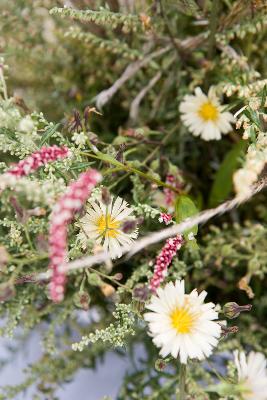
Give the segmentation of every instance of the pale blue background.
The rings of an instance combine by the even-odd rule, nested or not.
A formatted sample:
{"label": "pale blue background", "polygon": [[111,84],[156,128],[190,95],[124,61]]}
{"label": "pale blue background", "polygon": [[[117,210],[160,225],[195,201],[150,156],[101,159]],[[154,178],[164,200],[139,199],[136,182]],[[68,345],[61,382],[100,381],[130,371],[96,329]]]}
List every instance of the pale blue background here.
{"label": "pale blue background", "polygon": [[[80,370],[74,378],[72,382],[64,385],[57,393],[60,400],[101,400],[105,395],[109,395],[112,399],[116,399],[116,395],[126,371],[131,369],[130,361],[126,357],[122,357],[110,351],[106,356],[103,364],[99,364],[96,371],[88,370]],[[35,332],[25,344],[15,355],[11,363],[3,368],[0,372],[0,386],[8,384],[15,384],[23,381],[23,370],[28,363],[36,361],[41,354],[40,341],[40,336]],[[14,346],[14,341],[7,339],[0,339],[0,356],[2,358],[10,354],[7,350],[7,346]],[[17,396],[16,400],[31,400],[31,395],[29,391],[24,395]],[[138,353],[142,352],[142,349],[139,349]]]}

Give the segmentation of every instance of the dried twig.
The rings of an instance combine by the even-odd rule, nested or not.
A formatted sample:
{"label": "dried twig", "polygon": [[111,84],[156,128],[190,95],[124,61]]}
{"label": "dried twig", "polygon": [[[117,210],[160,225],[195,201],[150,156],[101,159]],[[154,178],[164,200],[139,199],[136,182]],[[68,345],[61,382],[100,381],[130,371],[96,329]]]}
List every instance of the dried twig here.
{"label": "dried twig", "polygon": [[[136,241],[131,247],[130,251],[122,249],[123,253],[129,258],[143,249],[151,245],[181,233],[190,229],[196,225],[204,223],[213,217],[230,211],[241,204],[247,202],[252,197],[267,186],[267,177],[266,177],[251,188],[251,192],[247,195],[242,197],[237,196],[231,200],[227,201],[215,208],[206,210],[190,218],[179,224],[174,225],[146,236],[143,238]],[[102,252],[95,255],[82,258],[69,263],[67,267],[67,272],[82,268],[86,268],[96,264],[100,264],[110,260],[110,255],[106,252]],[[51,272],[47,271],[38,275],[36,280],[46,280],[51,276]]]}
{"label": "dried twig", "polygon": [[131,122],[135,122],[136,121],[138,117],[140,104],[143,99],[146,95],[153,87],[158,81],[161,78],[162,74],[161,72],[158,72],[149,82],[138,94],[135,98],[131,104],[130,111],[130,118]]}
{"label": "dried twig", "polygon": [[128,65],[119,79],[117,79],[111,87],[101,92],[97,95],[95,99],[97,108],[100,109],[109,101],[126,82],[130,79],[142,68],[151,62],[155,58],[160,56],[164,54],[170,50],[172,46],[168,46],[149,54],[141,60],[136,61]]}

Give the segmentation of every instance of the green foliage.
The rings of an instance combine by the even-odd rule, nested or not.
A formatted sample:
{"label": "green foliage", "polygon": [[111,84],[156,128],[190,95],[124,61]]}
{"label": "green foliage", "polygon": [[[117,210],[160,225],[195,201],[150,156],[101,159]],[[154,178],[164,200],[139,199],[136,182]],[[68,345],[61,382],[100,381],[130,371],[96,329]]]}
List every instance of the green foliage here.
{"label": "green foliage", "polygon": [[[175,204],[175,214],[176,222],[178,223],[185,222],[188,218],[193,216],[198,213],[198,210],[195,204],[192,199],[188,196],[184,195],[181,195],[177,197]],[[197,234],[198,230],[198,226],[194,226],[184,233],[186,236],[191,232],[195,235]]]}
{"label": "green foliage", "polygon": [[228,197],[230,193],[233,188],[232,179],[233,181],[233,174],[239,165],[241,160],[247,146],[246,142],[241,140],[227,153],[216,174],[214,180],[211,190],[209,198],[209,203],[210,207],[216,206],[222,202]]}
{"label": "green foliage", "polygon": [[115,29],[119,26],[123,26],[123,31],[127,33],[132,30],[134,31],[142,25],[138,17],[139,16],[134,15],[110,12],[112,11],[101,7],[99,11],[90,10],[86,10],[82,11],[71,8],[66,7],[60,8],[55,7],[50,10],[50,14],[55,15],[59,15],[63,18],[68,17],[84,22],[92,22],[98,25],[108,26],[113,29]]}
{"label": "green foliage", "polygon": [[[68,146],[73,156],[48,165],[0,190],[0,297],[1,335],[11,337],[21,348],[24,344],[18,333],[27,338],[33,330],[41,331],[42,356],[26,369],[24,379],[19,385],[2,385],[0,400],[12,399],[31,388],[34,399],[57,399],[57,387],[70,381],[81,368],[93,369],[109,349],[134,358],[136,343],[145,346],[142,361],[126,372],[117,399],[173,399],[179,382],[178,362],[170,357],[162,361],[149,335],[142,315],[149,295],[148,282],[152,278],[155,260],[164,242],[149,246],[129,259],[120,259],[69,273],[64,302],[60,304],[51,303],[47,281],[37,281],[38,274],[45,271],[49,263],[48,238],[51,212],[55,203],[79,174],[92,167],[100,171],[103,177],[102,184],[93,191],[91,200],[102,196],[102,188],[108,188],[113,196],[120,196],[128,202],[137,218],[140,237],[165,228],[159,216],[163,212],[174,214],[176,223],[183,222],[207,206],[217,206],[237,190],[235,178],[239,167],[245,175],[239,175],[238,182],[249,190],[247,177],[253,175],[251,185],[266,178],[266,50],[266,5],[264,1],[230,0],[219,2],[219,13],[214,12],[213,1],[180,0],[176,1],[106,1],[103,9],[103,1],[72,0],[73,7],[59,8],[63,2],[48,0],[2,0],[0,6],[0,50],[5,59],[0,59],[0,173],[5,173],[12,165],[42,147],[55,144]],[[230,359],[234,349],[252,349],[266,354],[267,329],[265,325],[267,304],[266,285],[267,264],[266,243],[267,206],[265,192],[261,192],[253,200],[212,221],[191,229],[184,234],[186,241],[169,267],[165,282],[184,278],[188,289],[206,290],[224,321],[223,306],[226,302],[252,303],[252,310],[234,320],[240,331],[222,338],[213,358],[203,364],[193,361],[189,364],[186,381],[188,398],[201,400],[240,399],[240,388],[237,384],[236,367]],[[212,86],[225,110],[237,115],[235,130],[218,141],[208,142],[193,136],[183,124],[179,107],[185,95],[191,95],[198,85],[206,94]],[[85,246],[81,239],[80,211],[68,228],[68,259],[73,260],[97,253],[100,247],[89,237]],[[223,377],[218,376],[219,368],[229,366]],[[102,115],[93,107],[103,104]],[[198,234],[198,246],[191,237]],[[228,321],[227,329],[234,326]]]}

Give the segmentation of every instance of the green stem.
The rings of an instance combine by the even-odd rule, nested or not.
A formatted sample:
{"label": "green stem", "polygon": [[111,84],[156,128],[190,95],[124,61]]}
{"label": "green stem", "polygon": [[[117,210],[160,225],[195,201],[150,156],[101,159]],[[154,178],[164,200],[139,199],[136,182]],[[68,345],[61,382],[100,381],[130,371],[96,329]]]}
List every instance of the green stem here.
{"label": "green stem", "polygon": [[180,369],[179,388],[179,393],[178,400],[185,400],[186,398],[185,386],[186,380],[186,365],[181,363],[180,365]]}
{"label": "green stem", "polygon": [[0,65],[0,81],[2,85],[2,89],[4,100],[8,101],[7,89],[5,80],[3,72],[3,69]]}
{"label": "green stem", "polygon": [[86,273],[88,273],[88,269],[93,272],[104,278],[109,280],[115,284],[123,288],[127,291],[131,293],[132,293],[132,290],[128,287],[127,286],[122,284],[115,279],[108,275],[107,275],[100,271],[88,266],[86,271]]}
{"label": "green stem", "polygon": [[34,251],[34,247],[32,242],[30,236],[27,224],[25,224],[24,229],[27,241],[28,241],[29,246],[32,251]]}
{"label": "green stem", "polygon": [[115,159],[111,157],[109,157],[104,154],[100,152],[96,154],[89,153],[85,152],[80,152],[80,154],[85,155],[89,157],[97,159],[113,165],[116,167],[120,167],[123,170],[134,173],[140,176],[145,179],[149,180],[155,183],[160,187],[160,186],[168,188],[173,191],[177,193],[181,193],[176,188],[170,185],[165,183],[151,175],[143,172],[135,168],[128,165],[129,164],[124,164]]}
{"label": "green stem", "polygon": [[212,59],[214,50],[214,47],[216,39],[215,37],[218,23],[219,5],[219,0],[213,0],[212,4],[212,8],[210,18],[210,33],[209,38],[208,57],[210,59]]}

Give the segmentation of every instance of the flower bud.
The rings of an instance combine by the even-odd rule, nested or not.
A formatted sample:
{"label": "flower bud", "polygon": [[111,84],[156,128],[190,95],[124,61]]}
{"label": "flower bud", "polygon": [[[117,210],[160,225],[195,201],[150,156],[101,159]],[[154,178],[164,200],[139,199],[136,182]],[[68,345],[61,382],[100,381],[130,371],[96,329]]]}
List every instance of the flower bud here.
{"label": "flower bud", "polygon": [[107,206],[109,205],[111,200],[111,196],[109,190],[105,187],[103,187],[102,190],[101,194],[102,200],[103,203]]}
{"label": "flower bud", "polygon": [[89,309],[90,300],[90,296],[89,295],[86,291],[82,290],[75,294],[74,298],[74,302],[77,307],[81,308],[86,311]]}
{"label": "flower bud", "polygon": [[239,330],[240,329],[236,326],[234,326],[228,327],[222,324],[220,324],[221,326],[221,335],[222,337],[226,337],[230,334],[234,334],[238,332]]}
{"label": "flower bud", "polygon": [[102,285],[101,284],[100,289],[101,291],[105,297],[109,297],[113,295],[115,292],[115,288],[109,284],[106,284],[106,283]]}
{"label": "flower bud", "polygon": [[161,359],[157,359],[155,363],[155,369],[160,372],[162,371],[166,368],[166,364],[165,360]]}
{"label": "flower bud", "polygon": [[239,306],[237,303],[233,302],[229,302],[224,305],[223,310],[224,313],[227,318],[232,319],[237,318],[240,314],[241,312],[246,311],[250,311],[253,305],[249,304],[243,306]]}
{"label": "flower bud", "polygon": [[114,280],[119,281],[123,279],[123,274],[121,273],[116,273],[113,277]]}
{"label": "flower bud", "polygon": [[133,297],[134,299],[139,301],[144,302],[147,300],[149,293],[150,292],[148,287],[144,285],[140,284],[133,289]]}
{"label": "flower bud", "polygon": [[125,233],[129,233],[133,232],[136,228],[137,224],[137,221],[133,219],[128,219],[130,220],[125,220],[122,225],[122,231]]}

